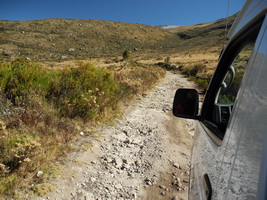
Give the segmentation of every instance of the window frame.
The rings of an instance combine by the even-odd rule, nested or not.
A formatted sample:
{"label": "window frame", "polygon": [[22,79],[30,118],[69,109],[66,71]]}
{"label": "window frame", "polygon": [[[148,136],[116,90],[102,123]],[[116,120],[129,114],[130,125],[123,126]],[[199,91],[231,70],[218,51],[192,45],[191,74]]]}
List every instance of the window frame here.
{"label": "window frame", "polygon": [[[249,42],[255,41],[255,44],[261,28],[262,24],[264,20],[264,17],[262,17],[253,23],[243,31],[236,37],[231,41],[230,41],[228,45],[221,55],[219,62],[210,83],[205,96],[200,115],[200,123],[204,129],[214,142],[216,142],[219,146],[221,145],[226,131],[225,132],[221,131],[215,126],[213,124],[217,125],[209,119],[212,119],[213,108],[214,106],[216,95],[227,72],[236,57]],[[233,109],[228,122],[227,128],[231,122],[231,117],[234,113],[234,109]],[[241,82],[241,87],[243,84],[243,79],[246,75],[247,71],[247,67]],[[249,59],[249,63],[255,49],[255,45],[254,45],[252,53]],[[236,99],[233,106],[237,103],[238,99]],[[240,86],[238,93],[240,92]]]}

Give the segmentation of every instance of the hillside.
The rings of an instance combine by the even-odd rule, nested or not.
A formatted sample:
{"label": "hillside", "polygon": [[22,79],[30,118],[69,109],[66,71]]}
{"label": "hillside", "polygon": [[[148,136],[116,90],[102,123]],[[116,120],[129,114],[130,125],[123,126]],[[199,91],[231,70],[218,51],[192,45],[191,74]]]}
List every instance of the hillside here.
{"label": "hillside", "polygon": [[[178,47],[177,45],[177,50],[182,50],[183,46],[184,47],[188,50],[206,51],[209,49],[209,51],[214,50],[221,49],[223,45],[226,41],[225,36],[226,32],[226,19],[221,19],[214,22],[181,27],[179,28],[170,30],[170,32],[176,34],[179,38]],[[228,31],[233,23],[235,18],[236,18],[237,14],[236,14],[228,18],[227,32]]]}
{"label": "hillside", "polygon": [[35,60],[46,60],[69,59],[82,59],[90,57],[111,56],[121,55],[122,52],[127,49],[132,50],[154,48],[157,42],[163,40],[171,34],[159,28],[143,25],[115,22],[92,20],[64,19],[45,19],[43,20],[23,21],[19,22],[9,21],[0,21],[0,49],[2,49],[6,52],[15,55],[27,56]]}
{"label": "hillside", "polygon": [[[136,54],[142,54],[149,53],[164,54],[191,51],[207,50],[212,51],[220,51],[221,47],[224,42],[225,30],[225,19],[214,22],[177,28],[177,29],[166,30],[156,27],[138,24],[93,20],[63,19],[41,19],[43,20],[21,21],[0,21],[0,51],[7,55],[28,57],[35,61],[54,60],[69,60],[86,59],[94,57],[120,56],[124,50],[136,51]],[[229,27],[236,16],[234,14],[229,21]]]}

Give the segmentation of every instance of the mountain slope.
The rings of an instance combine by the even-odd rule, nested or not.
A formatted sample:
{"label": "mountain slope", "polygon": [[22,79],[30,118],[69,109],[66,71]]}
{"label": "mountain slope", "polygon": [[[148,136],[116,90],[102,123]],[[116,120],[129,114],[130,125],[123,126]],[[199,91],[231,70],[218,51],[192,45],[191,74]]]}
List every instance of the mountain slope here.
{"label": "mountain slope", "polygon": [[43,20],[23,21],[19,22],[9,21],[0,21],[0,49],[16,55],[28,56],[36,60],[50,60],[59,59],[65,57],[78,59],[76,58],[96,57],[106,55],[120,55],[124,50],[143,49],[151,48],[157,41],[162,40],[170,34],[162,29],[150,26],[143,25],[114,22],[94,20],[62,19],[45,19]]}
{"label": "mountain slope", "polygon": [[179,28],[170,30],[169,32],[174,34],[178,37],[177,42],[173,42],[173,49],[176,49],[176,51],[181,51],[200,52],[205,52],[220,51],[226,42],[226,34],[229,30],[233,23],[237,15],[237,14],[229,17],[227,27],[226,29],[226,19],[222,19],[212,22],[207,23],[188,26],[180,27]]}
{"label": "mountain slope", "polygon": [[[158,27],[136,24],[95,20],[63,19],[41,19],[43,20],[21,21],[0,21],[0,53],[11,55],[15,57],[19,56],[28,57],[34,60],[43,61],[41,60],[85,59],[93,57],[120,56],[125,50],[138,51],[137,53],[144,55],[147,51],[155,55],[161,54],[194,51],[219,51],[225,42],[225,24],[226,20],[222,19],[217,21],[204,24],[195,25],[168,30],[164,30]],[[236,15],[229,17],[228,29],[231,26],[236,16]]]}

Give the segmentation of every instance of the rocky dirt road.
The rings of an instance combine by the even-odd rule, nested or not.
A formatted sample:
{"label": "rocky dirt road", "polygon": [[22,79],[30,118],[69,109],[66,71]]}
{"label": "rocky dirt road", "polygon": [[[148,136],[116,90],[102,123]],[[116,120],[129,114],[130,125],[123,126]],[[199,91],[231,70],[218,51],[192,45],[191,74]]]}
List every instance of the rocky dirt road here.
{"label": "rocky dirt road", "polygon": [[84,141],[93,142],[92,147],[85,151],[77,153],[73,153],[65,162],[64,167],[64,173],[57,177],[52,183],[58,186],[55,191],[39,199],[54,199],[59,200],[63,199],[82,200],[124,200],[129,199],[152,200],[162,199],[171,200],[187,199],[189,175],[190,155],[190,151],[192,144],[192,133],[194,130],[194,122],[173,117],[171,113],[172,102],[176,89],[180,87],[194,87],[192,83],[178,74],[167,72],[165,79],[160,82],[153,91],[139,97],[138,101],[127,109],[122,120],[117,120],[115,125],[111,126],[101,126],[98,131],[102,135],[96,140],[91,140],[84,135]]}

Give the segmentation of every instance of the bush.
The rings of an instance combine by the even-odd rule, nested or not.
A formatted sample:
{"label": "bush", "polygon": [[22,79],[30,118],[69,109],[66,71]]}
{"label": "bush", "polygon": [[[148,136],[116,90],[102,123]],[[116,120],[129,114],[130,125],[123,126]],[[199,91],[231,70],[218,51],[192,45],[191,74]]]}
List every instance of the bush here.
{"label": "bush", "polygon": [[7,137],[1,137],[0,142],[1,149],[0,150],[1,157],[0,158],[0,175],[4,176],[4,175],[9,173],[11,171],[18,168],[23,162],[29,162],[31,161],[30,157],[34,155],[34,150],[40,146],[38,140],[28,134],[17,134]]}
{"label": "bush", "polygon": [[164,61],[166,64],[170,64],[170,57],[169,56],[165,58]]}
{"label": "bush", "polygon": [[199,87],[205,90],[206,90],[209,84],[210,78],[207,79],[197,78],[193,76],[189,76],[189,79],[196,83]]}
{"label": "bush", "polygon": [[209,84],[209,79],[202,79],[200,78],[196,80],[196,82],[198,85],[200,87],[205,90],[206,90]]}
{"label": "bush", "polygon": [[0,194],[5,194],[9,192],[12,192],[13,188],[18,184],[18,178],[14,175],[10,175],[12,176],[4,177],[0,177]]}
{"label": "bush", "polygon": [[128,59],[130,56],[130,51],[126,50],[123,52],[122,58],[123,56],[123,59]]}
{"label": "bush", "polygon": [[51,102],[53,102],[55,106],[59,111],[62,116],[71,118],[80,117],[88,120],[93,119],[97,117],[107,108],[115,109],[119,100],[120,100],[123,88],[117,83],[114,80],[111,73],[104,70],[95,68],[92,64],[88,63],[75,68],[71,68],[70,70],[62,72],[51,81],[46,95],[46,99]]}
{"label": "bush", "polygon": [[[115,75],[115,79],[125,88],[124,93],[125,96],[129,96],[137,94],[144,91],[148,89],[165,74],[165,70],[159,67],[153,66],[149,66],[145,67],[141,66],[136,66],[134,70],[117,71],[114,75]],[[130,67],[128,68],[132,68],[133,64],[132,64],[128,66]]]}
{"label": "bush", "polygon": [[17,106],[26,105],[30,100],[29,96],[33,93],[40,92],[42,87],[46,87],[47,83],[46,77],[46,73],[37,65],[23,58],[19,58],[10,63],[1,63],[0,73],[0,77],[1,83],[0,81],[1,90],[7,99],[11,101],[13,105]]}
{"label": "bush", "polygon": [[181,72],[183,74],[189,77],[189,79],[196,83],[199,87],[205,90],[207,89],[209,82],[211,77],[203,78],[199,77],[197,74],[207,66],[201,64],[197,64],[190,68],[187,68],[183,66],[179,66],[178,68]]}

